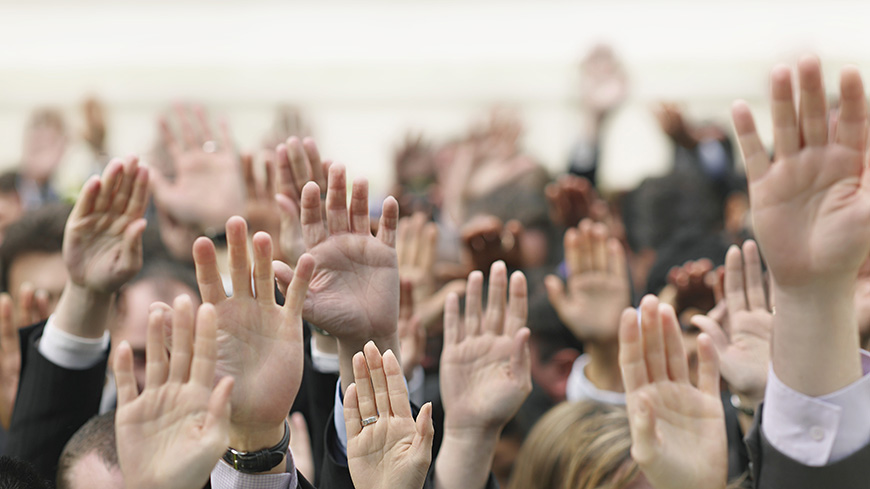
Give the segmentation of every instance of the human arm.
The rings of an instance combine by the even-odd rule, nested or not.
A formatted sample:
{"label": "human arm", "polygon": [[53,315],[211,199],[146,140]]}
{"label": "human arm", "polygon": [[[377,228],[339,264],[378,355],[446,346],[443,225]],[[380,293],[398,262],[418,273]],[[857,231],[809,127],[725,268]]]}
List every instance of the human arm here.
{"label": "human arm", "polygon": [[445,337],[440,366],[441,394],[445,412],[444,437],[435,465],[435,487],[440,488],[460,487],[483,488],[488,480],[497,441],[504,426],[512,418],[531,391],[530,357],[528,344],[526,279],[521,272],[514,272],[509,283],[504,262],[496,262],[491,269],[486,311],[481,307],[483,276],[478,270],[469,275],[466,296],[465,320],[460,321],[458,299],[454,293],[449,296],[445,308]]}
{"label": "human arm", "polygon": [[415,422],[410,406],[401,368],[395,356],[388,350],[382,357],[374,343],[367,343],[363,352],[359,352],[353,357],[355,382],[347,390],[344,403],[344,414],[348,439],[347,449],[348,465],[354,485],[357,489],[422,488],[431,462],[431,450],[434,433],[432,422],[432,405],[428,402],[420,411]]}
{"label": "human arm", "polygon": [[670,306],[660,304],[655,296],[647,296],[641,301],[639,322],[637,310],[628,309],[622,313],[619,337],[620,345],[619,362],[625,384],[627,408],[632,439],[631,455],[641,468],[650,484],[657,489],[725,488],[727,476],[727,443],[723,408],[719,394],[719,376],[717,355],[709,337],[703,333],[698,339],[699,359],[697,388],[690,383],[688,363],[675,313]]}
{"label": "human arm", "polygon": [[194,333],[194,308],[188,296],[181,296],[174,301],[171,325],[172,337],[171,356],[166,353],[162,310],[155,310],[149,315],[146,353],[147,357],[146,386],[140,395],[133,372],[132,351],[125,341],[119,347],[113,364],[118,394],[118,404],[115,420],[119,463],[127,489],[150,488],[185,489],[203,486],[229,443],[230,399],[234,380],[226,376],[215,385],[217,319],[214,305],[203,304],[197,312]]}

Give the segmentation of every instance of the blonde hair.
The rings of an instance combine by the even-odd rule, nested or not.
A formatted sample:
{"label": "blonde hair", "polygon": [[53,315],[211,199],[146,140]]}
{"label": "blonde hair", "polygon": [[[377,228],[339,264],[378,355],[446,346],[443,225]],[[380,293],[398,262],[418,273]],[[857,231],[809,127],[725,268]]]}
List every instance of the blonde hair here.
{"label": "blonde hair", "polygon": [[539,488],[544,489],[621,489],[631,482],[640,471],[630,455],[631,438],[626,411],[621,407],[586,401],[580,402],[565,402],[553,408],[537,422],[521,448],[511,481],[509,489]]}

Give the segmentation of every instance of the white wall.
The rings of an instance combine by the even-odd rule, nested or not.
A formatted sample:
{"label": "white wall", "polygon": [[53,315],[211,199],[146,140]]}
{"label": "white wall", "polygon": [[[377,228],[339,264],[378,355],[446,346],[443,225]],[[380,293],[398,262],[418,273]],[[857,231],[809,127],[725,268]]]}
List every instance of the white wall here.
{"label": "white wall", "polygon": [[669,152],[648,115],[648,107],[658,99],[682,100],[694,116],[726,120],[731,100],[741,96],[758,105],[762,127],[767,125],[764,102],[767,72],[775,61],[793,61],[800,52],[815,51],[823,57],[834,88],[837,68],[847,61],[870,67],[870,43],[865,35],[870,3],[842,1],[686,1],[672,0],[546,1],[362,0],[280,1],[178,0],[172,1],[0,0],[0,167],[15,164],[23,126],[32,107],[49,103],[64,106],[76,124],[78,102],[88,93],[97,93],[110,107],[110,148],[117,153],[142,152],[154,138],[154,115],[169,102],[190,96],[229,116],[239,143],[247,147],[256,144],[270,123],[275,102],[293,102],[305,109],[325,154],[347,164],[353,176],[364,174],[372,179],[375,192],[385,189],[393,147],[409,127],[440,137],[455,134],[494,103],[505,102],[519,108],[527,124],[526,146],[549,166],[560,169],[579,125],[576,88],[577,62],[595,41],[610,41],[626,63],[632,79],[632,100],[615,123],[607,143],[606,177],[611,186],[629,186],[648,173],[661,170]]}

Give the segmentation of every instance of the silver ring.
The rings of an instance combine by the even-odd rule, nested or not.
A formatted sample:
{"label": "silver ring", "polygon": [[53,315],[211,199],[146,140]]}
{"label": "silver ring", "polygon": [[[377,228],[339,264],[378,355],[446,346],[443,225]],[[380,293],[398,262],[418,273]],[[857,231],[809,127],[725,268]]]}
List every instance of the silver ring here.
{"label": "silver ring", "polygon": [[361,422],[362,427],[369,426],[367,425],[373,424],[378,420],[378,416],[376,415],[377,416],[373,416],[363,419]]}
{"label": "silver ring", "polygon": [[217,148],[217,145],[215,141],[209,140],[205,141],[202,145],[202,150],[207,153],[212,153],[216,152]]}

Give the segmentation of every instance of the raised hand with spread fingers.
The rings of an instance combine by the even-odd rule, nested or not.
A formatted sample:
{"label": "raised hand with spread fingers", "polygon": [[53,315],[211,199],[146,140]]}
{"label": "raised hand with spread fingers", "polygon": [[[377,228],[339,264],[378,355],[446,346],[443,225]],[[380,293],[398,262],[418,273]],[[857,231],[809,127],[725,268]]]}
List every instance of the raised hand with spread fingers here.
{"label": "raised hand with spread fingers", "polygon": [[[272,262],[272,243],[268,234],[260,232],[253,236],[253,276],[251,259],[248,253],[247,228],[244,219],[236,216],[226,222],[229,266],[232,284],[232,297],[226,296],[217,264],[214,244],[208,238],[200,238],[195,242],[193,251],[199,288],[204,302],[213,304],[217,312],[217,377],[233,376],[237,382],[232,397],[232,419],[229,446],[239,451],[250,452],[272,447],[284,437],[284,420],[296,397],[301,382],[303,365],[302,322],[302,306],[314,268],[314,260],[308,254],[300,257],[282,307],[276,303]],[[272,469],[279,472],[284,470],[279,464]]]}
{"label": "raised hand with spread fingers", "polygon": [[432,421],[432,406],[429,402],[422,407],[415,421],[410,406],[401,368],[394,354],[388,350],[382,357],[376,346],[370,342],[353,359],[355,383],[349,386],[345,395],[344,414],[348,438],[347,451],[349,469],[355,487],[361,489],[422,488],[431,462],[431,450],[434,433]]}
{"label": "raised hand with spread fingers", "polygon": [[155,309],[149,317],[147,335],[147,363],[146,386],[140,395],[133,371],[131,346],[125,342],[120,345],[114,361],[114,370],[118,393],[118,405],[115,417],[118,459],[127,489],[163,488],[168,489],[185,489],[202,487],[206,483],[213,468],[228,445],[230,421],[230,398],[233,387],[233,378],[225,377],[215,386],[215,366],[217,358],[216,332],[216,312],[213,305],[205,304],[198,309],[194,333],[194,308],[189,297],[181,296],[175,300],[171,323],[172,337],[171,355],[167,356],[164,334],[163,310]]}
{"label": "raised hand with spread fingers", "polygon": [[637,310],[628,309],[622,314],[619,337],[620,346],[619,360],[626,391],[626,399],[632,439],[631,455],[643,471],[648,481],[657,489],[726,488],[728,454],[723,407],[720,399],[718,357],[709,337],[702,333],[698,338],[699,359],[698,388],[690,384],[688,364],[678,322],[672,307],[660,304],[655,296],[647,296],[641,301],[639,322]]}
{"label": "raised hand with spread fingers", "polygon": [[445,414],[445,432],[441,450],[436,461],[435,487],[458,487],[481,488],[486,485],[494,455],[495,446],[502,429],[512,418],[531,391],[530,357],[528,343],[530,333],[527,327],[527,288],[525,276],[520,272],[514,272],[508,285],[507,269],[503,262],[496,262],[491,266],[486,310],[482,306],[483,274],[478,271],[472,272],[468,279],[464,322],[460,319],[458,297],[454,294],[449,295],[445,308],[444,346],[440,364],[440,385]]}

